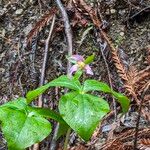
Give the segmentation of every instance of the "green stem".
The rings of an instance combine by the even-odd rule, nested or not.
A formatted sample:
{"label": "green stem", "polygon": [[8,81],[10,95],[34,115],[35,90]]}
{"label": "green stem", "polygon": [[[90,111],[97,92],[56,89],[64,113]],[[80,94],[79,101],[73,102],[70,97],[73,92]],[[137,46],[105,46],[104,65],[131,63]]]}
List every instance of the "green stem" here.
{"label": "green stem", "polygon": [[70,134],[71,132],[71,128],[69,128],[66,134],[66,136],[64,144],[64,149],[62,150],[67,150],[68,143]]}

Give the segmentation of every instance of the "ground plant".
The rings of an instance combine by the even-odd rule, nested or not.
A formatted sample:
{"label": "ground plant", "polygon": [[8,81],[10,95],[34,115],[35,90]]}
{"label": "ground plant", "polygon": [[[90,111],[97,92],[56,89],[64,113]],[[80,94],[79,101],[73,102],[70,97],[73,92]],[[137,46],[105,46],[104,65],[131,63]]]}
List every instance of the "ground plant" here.
{"label": "ground plant", "polygon": [[[121,106],[122,110],[122,113],[126,113],[128,110],[130,102],[128,98],[122,94],[117,92],[113,90],[105,83],[92,79],[84,79],[86,74],[93,75],[93,71],[89,65],[94,59],[94,55],[89,56],[85,59],[80,55],[73,55],[67,59],[73,64],[70,69],[70,73],[66,75],[63,75],[36,89],[27,93],[25,97],[20,97],[17,99],[11,101],[0,106],[0,113],[1,129],[7,142],[8,148],[10,150],[22,150],[30,146],[43,140],[51,133],[52,129],[49,119],[52,119],[60,123],[57,138],[66,133],[68,129],[74,130],[84,141],[88,141],[91,137],[94,131],[99,123],[108,112],[110,112],[110,108],[108,102],[103,98],[99,96],[93,94],[93,91],[103,92],[112,95]],[[59,112],[57,112],[48,108],[41,108],[31,105],[32,100],[33,101],[47,90],[54,87],[63,87],[66,89],[64,93],[59,100],[58,108]]]}

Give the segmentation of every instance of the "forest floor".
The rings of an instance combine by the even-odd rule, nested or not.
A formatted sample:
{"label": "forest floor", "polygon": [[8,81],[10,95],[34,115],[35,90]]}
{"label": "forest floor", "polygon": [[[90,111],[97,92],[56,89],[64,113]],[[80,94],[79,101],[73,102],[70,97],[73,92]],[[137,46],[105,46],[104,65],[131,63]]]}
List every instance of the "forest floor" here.
{"label": "forest floor", "polygon": [[[84,143],[76,134],[72,133],[70,137],[70,150],[82,150],[86,149],[107,150],[120,150],[133,149],[134,136],[141,99],[144,99],[139,128],[138,141],[138,149],[150,150],[150,120],[148,120],[150,115],[150,90],[147,90],[150,83],[150,0],[112,0],[110,1],[102,0],[98,2],[93,0],[86,2],[88,7],[85,7],[71,0],[67,1],[64,0],[63,3],[66,8],[72,29],[73,39],[73,54],[80,54],[86,57],[94,53],[96,57],[93,63],[91,64],[94,74],[93,78],[110,84],[109,77],[110,75],[113,88],[117,91],[122,92],[129,96],[131,100],[131,106],[129,112],[121,118],[119,115],[119,107],[117,104],[117,120],[115,121],[113,112],[106,117],[94,134],[92,138],[88,143]],[[0,0],[0,105],[20,96],[24,96],[30,90],[37,88],[39,85],[44,54],[45,45],[45,41],[48,36],[51,23],[51,14],[46,12],[56,5],[52,0]],[[52,80],[60,75],[65,74],[67,70],[67,49],[66,38],[61,13],[57,11],[56,19],[48,53],[44,83]],[[55,89],[53,89],[44,94],[43,101],[43,107],[48,107],[53,109],[57,109],[58,97],[62,94]],[[106,47],[103,52],[100,44],[104,44],[106,39],[97,35],[99,30],[94,20],[98,15],[101,21],[101,28],[110,40],[110,45],[106,42]],[[45,150],[50,149],[50,144],[53,136],[51,135],[40,144],[40,149]],[[6,143],[1,132],[0,137],[0,150],[6,150]],[[103,95],[110,103],[113,109],[112,99],[109,96]],[[93,12],[86,12],[86,8],[92,8],[96,12],[97,16]],[[62,138],[58,148],[62,149]],[[39,20],[43,19],[44,21],[40,25]],[[111,45],[115,48],[115,52],[111,49]],[[123,80],[125,75],[128,80]],[[47,14],[47,18],[41,17]],[[34,29],[35,34],[31,33]],[[33,104],[37,105],[37,101]],[[100,43],[101,39],[104,42]],[[145,93],[143,97],[141,95]]]}

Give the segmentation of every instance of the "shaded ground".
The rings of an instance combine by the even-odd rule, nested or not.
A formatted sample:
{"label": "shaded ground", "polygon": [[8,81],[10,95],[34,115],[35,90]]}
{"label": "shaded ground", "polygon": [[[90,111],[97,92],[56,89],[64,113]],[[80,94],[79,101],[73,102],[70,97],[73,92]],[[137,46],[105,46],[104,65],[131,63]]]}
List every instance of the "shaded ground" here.
{"label": "shaded ground", "polygon": [[[49,23],[33,40],[32,46],[27,46],[25,42],[27,35],[34,25],[39,19],[41,17],[39,3],[35,0],[15,1],[0,0],[0,92],[0,105],[19,96],[24,96],[26,92],[37,87],[39,85],[41,66],[42,66],[44,46],[44,41],[48,35],[49,27]],[[126,61],[130,65],[132,64],[140,70],[149,65],[146,61],[149,53],[148,49],[150,48],[150,16],[148,13],[150,8],[142,11],[141,10],[149,6],[150,4],[147,0],[140,2],[127,3],[126,1],[114,1],[108,2],[106,1],[101,3],[103,9],[101,10],[102,18],[108,22],[107,31],[109,36],[116,47],[123,50],[123,53],[127,54]],[[94,52],[96,55],[95,61],[92,66],[95,73],[94,78],[104,81],[108,83],[107,71],[98,46],[94,43],[96,42],[92,29],[87,35],[81,46],[79,48],[79,42],[83,34],[87,27],[78,25],[73,28],[74,53],[77,52],[86,56],[91,54]],[[66,45],[66,41],[63,30],[54,34],[51,43],[46,70],[46,76],[45,83],[66,72],[66,58],[67,52]],[[56,96],[57,94],[55,88],[46,94],[44,98],[44,107],[50,107],[55,109],[57,105]],[[119,90],[120,79],[118,77],[110,58],[109,56],[107,59],[109,63],[111,71],[115,89]],[[44,1],[45,4],[42,3],[42,14],[54,4],[53,2]],[[48,141],[52,138],[49,137],[47,141],[43,142],[42,147],[46,149],[50,146]],[[94,146],[99,150],[103,139],[101,138]],[[4,142],[0,142],[0,149],[6,149],[2,147]],[[142,120],[144,123],[143,127],[147,126],[147,122]],[[59,22],[61,19],[58,15],[57,21]]]}

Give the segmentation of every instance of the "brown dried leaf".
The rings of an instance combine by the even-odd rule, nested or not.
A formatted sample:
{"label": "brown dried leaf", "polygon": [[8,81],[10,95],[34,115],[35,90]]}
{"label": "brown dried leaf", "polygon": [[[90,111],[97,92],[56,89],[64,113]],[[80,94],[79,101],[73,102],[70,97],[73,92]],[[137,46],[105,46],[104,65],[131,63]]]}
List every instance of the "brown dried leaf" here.
{"label": "brown dried leaf", "polygon": [[104,150],[126,150],[124,148],[124,144],[119,140],[114,140],[110,145],[105,147],[105,148],[102,149]]}
{"label": "brown dried leaf", "polygon": [[45,25],[49,23],[48,22],[53,18],[53,16],[57,11],[56,7],[54,7],[52,8],[42,16],[40,20],[36,23],[32,30],[31,30],[27,36],[27,43],[31,43],[32,38],[37,35],[38,31],[39,33]]}
{"label": "brown dried leaf", "polygon": [[87,148],[86,147],[82,145],[77,145],[79,146],[75,146],[68,149],[69,150],[87,150]]}
{"label": "brown dried leaf", "polygon": [[141,139],[139,142],[139,146],[137,147],[141,150],[150,150],[150,138],[146,139]]}
{"label": "brown dried leaf", "polygon": [[[127,130],[119,134],[118,136],[116,135],[113,140],[108,140],[102,147],[101,146],[102,150],[113,150],[111,149],[106,149],[109,148],[114,148],[111,146],[116,144],[112,144],[117,142],[115,141],[119,141],[118,145],[121,145],[123,142],[123,147],[120,147],[125,149],[123,150],[127,150],[126,147],[128,147],[128,145],[130,150],[131,145],[130,147],[129,145],[131,144],[127,143],[130,141],[131,143],[134,139],[135,133],[135,129],[129,129],[131,130]],[[148,128],[144,129],[141,129],[138,133],[138,140],[139,140],[143,138],[149,138],[150,133],[150,129]],[[117,149],[118,148],[114,149],[117,150]]]}

